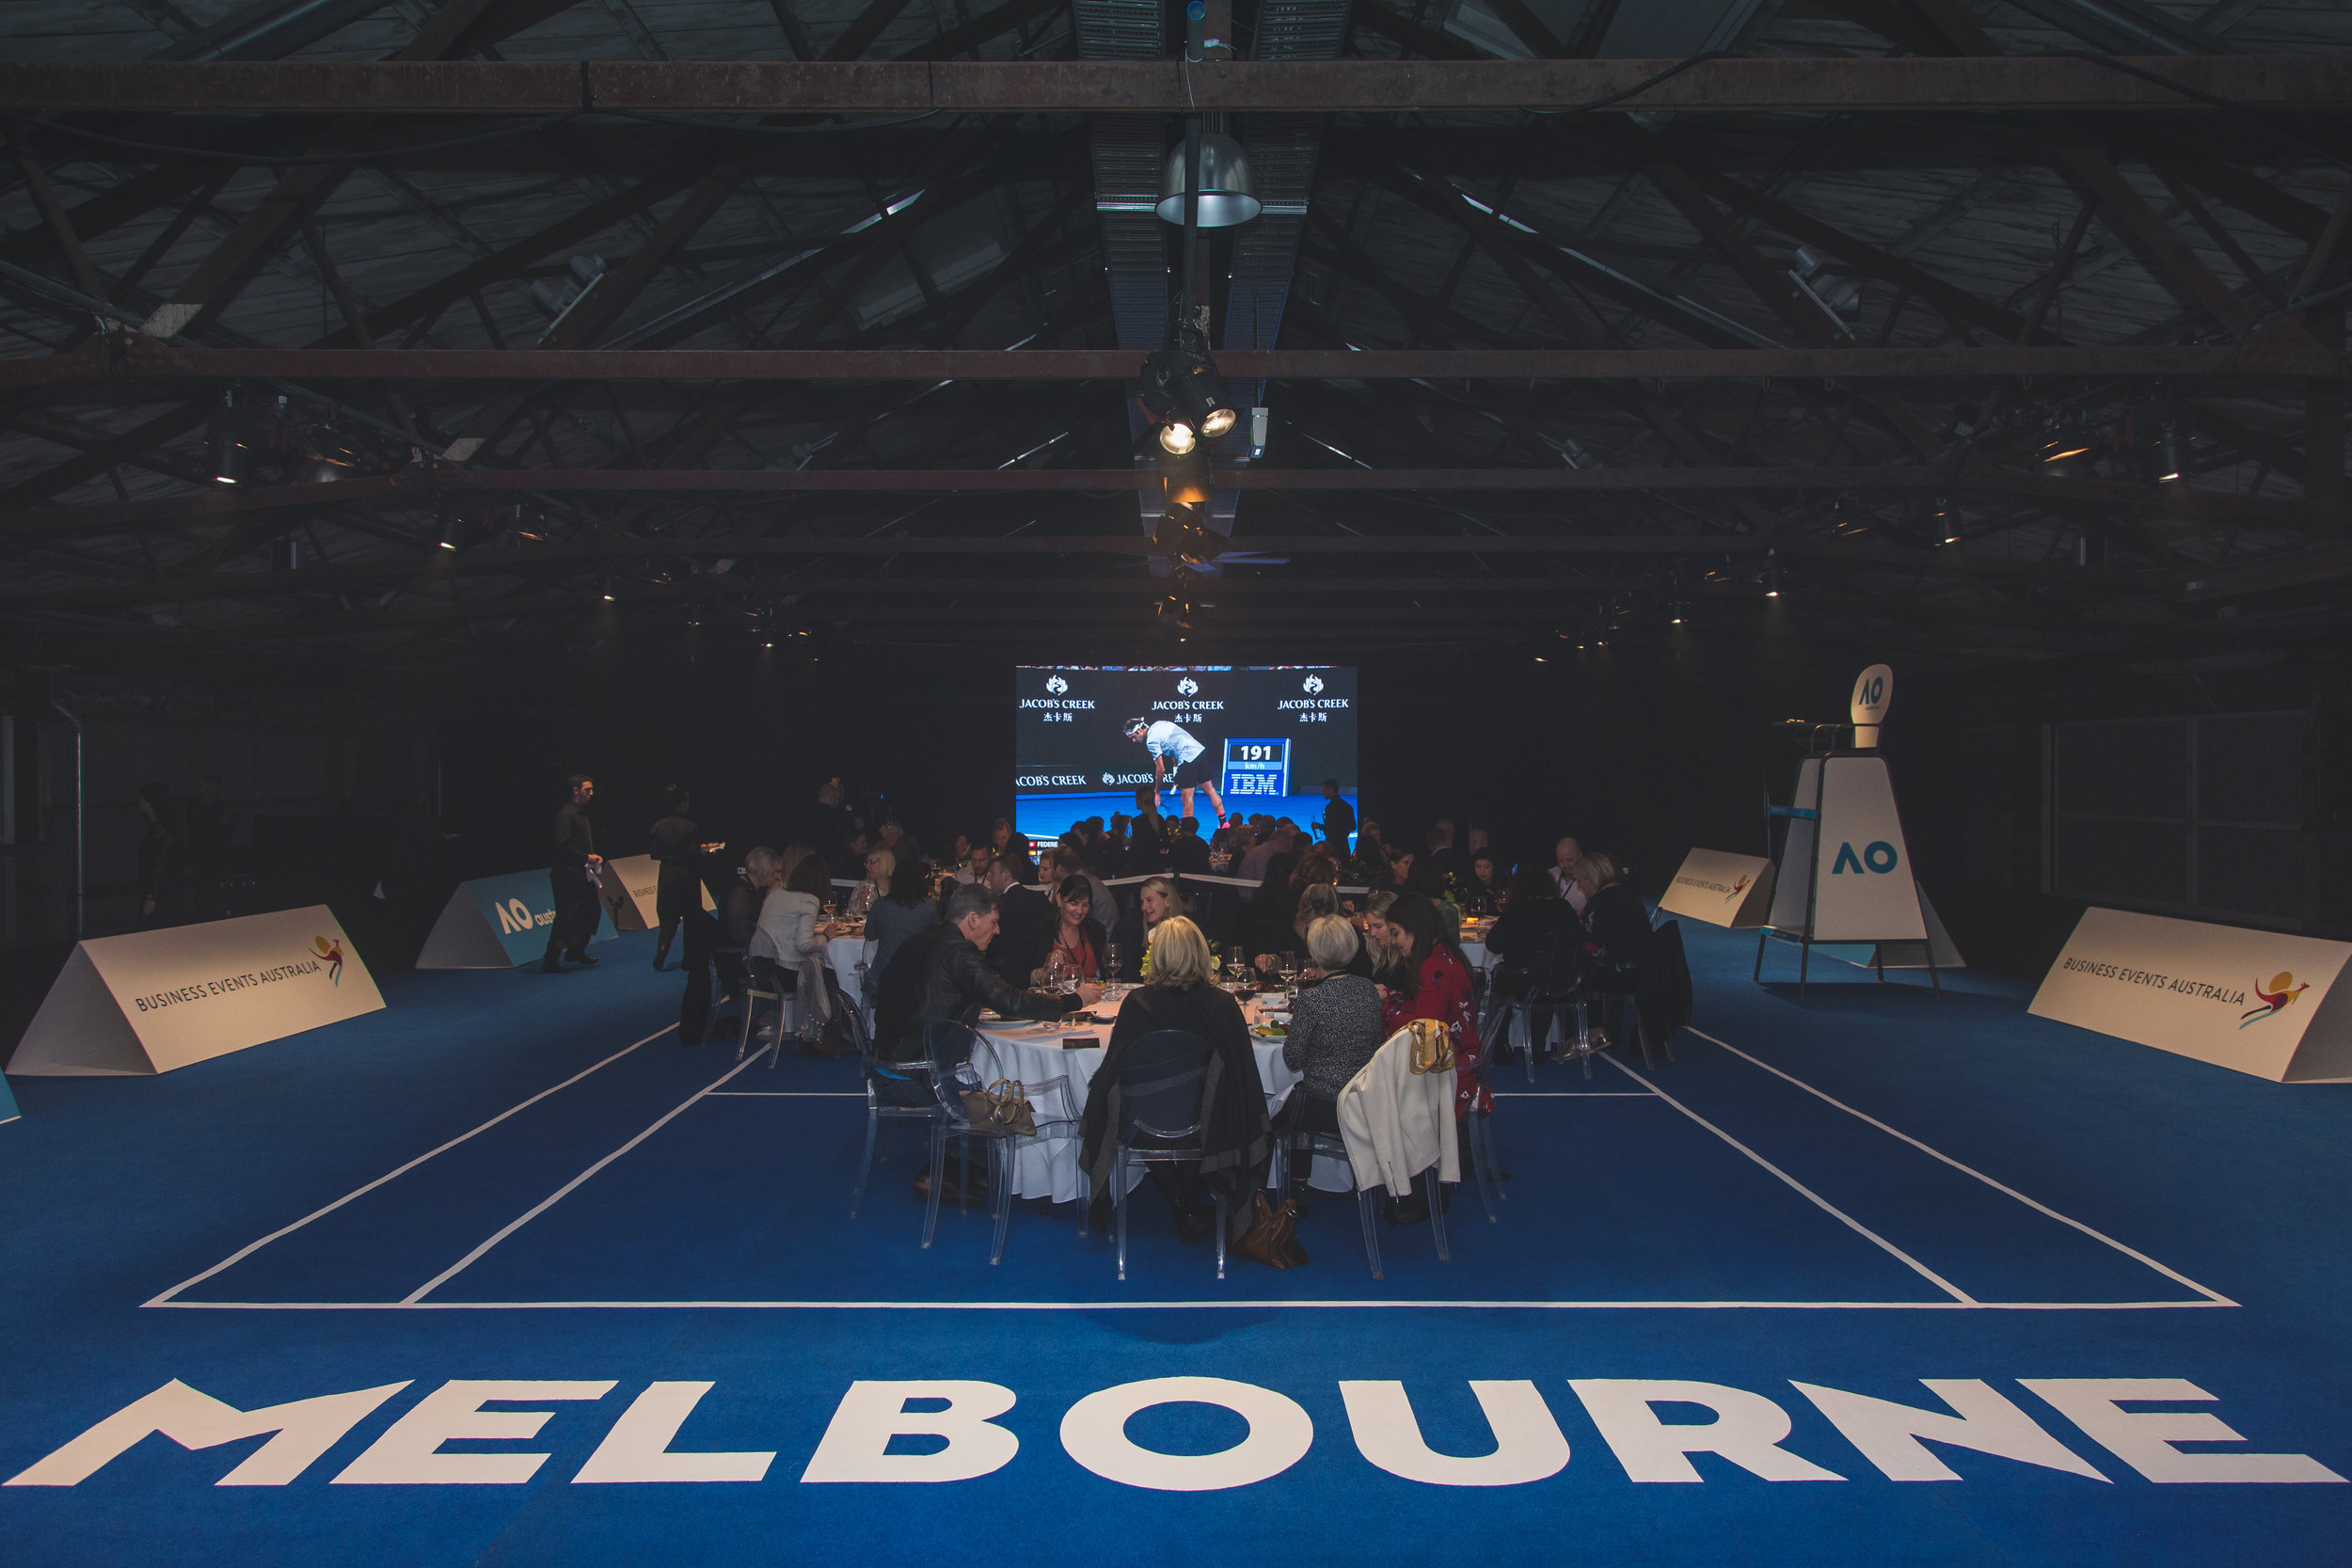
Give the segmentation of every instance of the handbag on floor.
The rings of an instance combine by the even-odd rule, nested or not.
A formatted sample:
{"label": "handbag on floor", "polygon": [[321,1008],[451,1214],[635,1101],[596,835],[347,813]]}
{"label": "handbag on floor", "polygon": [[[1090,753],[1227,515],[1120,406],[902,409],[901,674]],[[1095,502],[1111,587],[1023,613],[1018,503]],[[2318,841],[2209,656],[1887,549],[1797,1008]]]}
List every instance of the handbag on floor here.
{"label": "handbag on floor", "polygon": [[1236,1255],[1280,1270],[1305,1265],[1309,1260],[1306,1251],[1296,1239],[1297,1210],[1295,1202],[1286,1198],[1278,1210],[1269,1205],[1263,1190],[1254,1194],[1255,1218],[1248,1230],[1230,1249]]}
{"label": "handbag on floor", "polygon": [[985,1089],[964,1089],[961,1096],[965,1116],[977,1131],[1007,1132],[1024,1137],[1036,1135],[1033,1108],[1025,1096],[1021,1082],[1001,1078]]}

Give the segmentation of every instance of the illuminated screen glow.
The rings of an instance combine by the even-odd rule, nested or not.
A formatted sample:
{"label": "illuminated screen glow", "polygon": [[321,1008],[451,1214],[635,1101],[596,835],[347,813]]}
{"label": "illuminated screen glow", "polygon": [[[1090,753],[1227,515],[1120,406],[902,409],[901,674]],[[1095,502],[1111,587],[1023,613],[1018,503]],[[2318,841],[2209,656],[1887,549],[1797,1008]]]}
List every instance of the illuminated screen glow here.
{"label": "illuminated screen glow", "polygon": [[[1322,818],[1325,779],[1335,779],[1350,806],[1357,806],[1357,671],[1334,666],[1038,667],[1016,668],[1016,826],[1034,840],[1052,841],[1077,820],[1136,811],[1136,789],[1159,787],[1159,812],[1171,819],[1183,813],[1181,785],[1194,786],[1193,811],[1206,833],[1216,822],[1211,789],[1229,813],[1287,816],[1303,825]],[[1128,733],[1136,719],[1146,727],[1140,739]]]}

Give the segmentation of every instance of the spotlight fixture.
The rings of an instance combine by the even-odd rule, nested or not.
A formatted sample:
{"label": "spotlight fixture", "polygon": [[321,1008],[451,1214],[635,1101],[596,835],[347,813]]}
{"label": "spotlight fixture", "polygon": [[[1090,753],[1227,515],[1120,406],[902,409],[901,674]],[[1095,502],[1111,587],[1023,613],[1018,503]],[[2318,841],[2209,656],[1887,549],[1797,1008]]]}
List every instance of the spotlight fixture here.
{"label": "spotlight fixture", "polygon": [[1776,561],[1768,560],[1765,578],[1765,597],[1775,598],[1781,596],[1782,578]]}
{"label": "spotlight fixture", "polygon": [[2185,467],[2177,424],[2169,420],[2163,425],[2158,449],[2158,462],[2157,478],[2159,483],[2174,483],[2182,479]]}
{"label": "spotlight fixture", "polygon": [[601,589],[601,596],[604,602],[615,602],[615,596],[611,579],[606,578]]}
{"label": "spotlight fixture", "polygon": [[1210,354],[1204,335],[1195,326],[1181,325],[1171,334],[1171,342],[1146,357],[1141,370],[1142,404],[1149,416],[1159,425],[1158,439],[1163,449],[1173,455],[1191,453],[1200,437],[1218,438],[1232,431],[1240,419]]}
{"label": "spotlight fixture", "polygon": [[1683,596],[1678,594],[1670,600],[1668,605],[1669,624],[1675,626],[1685,625],[1689,612],[1689,601]]}
{"label": "spotlight fixture", "polygon": [[1202,566],[1215,560],[1219,552],[1219,539],[1205,525],[1203,505],[1172,501],[1154,531],[1154,545],[1180,566]]}
{"label": "spotlight fixture", "polygon": [[211,474],[216,483],[231,485],[241,483],[246,473],[246,451],[239,438],[237,407],[233,389],[224,389],[221,404],[212,410],[208,423],[208,451]]}
{"label": "spotlight fixture", "polygon": [[458,549],[462,519],[452,515],[442,521],[437,543],[440,549],[453,552]]}

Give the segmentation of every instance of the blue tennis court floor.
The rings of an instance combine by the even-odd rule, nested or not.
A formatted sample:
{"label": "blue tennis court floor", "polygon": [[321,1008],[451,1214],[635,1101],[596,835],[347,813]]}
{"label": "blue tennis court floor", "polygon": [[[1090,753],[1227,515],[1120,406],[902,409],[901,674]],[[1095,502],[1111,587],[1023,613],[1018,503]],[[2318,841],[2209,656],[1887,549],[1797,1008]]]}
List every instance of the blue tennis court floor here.
{"label": "blue tennis court floor", "polygon": [[1668,1060],[1498,1074],[1505,1196],[1491,1225],[1466,1185],[1450,1210],[1451,1261],[1437,1259],[1427,1226],[1383,1230],[1385,1280],[1369,1277],[1348,1200],[1316,1199],[1300,1232],[1313,1261],[1288,1273],[1235,1261],[1222,1282],[1144,1194],[1126,1283],[1068,1208],[1019,1205],[1005,1262],[990,1267],[986,1218],[944,1216],[937,1246],[917,1248],[916,1137],[890,1131],[862,1217],[846,1213],[864,1113],[852,1069],[675,1044],[675,976],[648,974],[643,936],[606,943],[597,972],[397,976],[384,1013],[152,1080],[27,1082],[24,1120],[0,1132],[12,1356],[0,1374],[0,1544],[9,1561],[708,1562],[948,1550],[1049,1563],[1099,1557],[1329,1561],[1404,1552],[1679,1562],[2342,1562],[2352,1512],[2344,1244],[2352,1174],[2342,1086],[2273,1086],[2027,1017],[2021,987],[1963,975],[1941,1003],[1910,982],[1753,986],[1753,938],[1691,932],[1699,1014]]}

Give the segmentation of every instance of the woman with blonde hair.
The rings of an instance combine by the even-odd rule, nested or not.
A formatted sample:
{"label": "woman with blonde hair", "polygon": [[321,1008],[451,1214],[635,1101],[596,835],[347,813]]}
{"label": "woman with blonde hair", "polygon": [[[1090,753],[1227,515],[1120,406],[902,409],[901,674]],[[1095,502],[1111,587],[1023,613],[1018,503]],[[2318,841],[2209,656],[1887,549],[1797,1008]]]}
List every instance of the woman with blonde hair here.
{"label": "woman with blonde hair", "polygon": [[763,895],[748,950],[755,977],[769,990],[777,989],[777,976],[786,972],[795,975],[795,994],[800,1003],[800,1039],[804,1048],[829,1054],[821,1043],[823,1026],[830,1013],[820,970],[824,947],[816,928],[823,881],[823,864],[815,855],[805,855],[787,870],[787,859],[765,846],[753,848],[744,859],[746,881]]}
{"label": "woman with blonde hair", "polygon": [[1214,1230],[1214,1208],[1203,1199],[1203,1188],[1224,1193],[1229,1219],[1248,1223],[1248,1197],[1263,1182],[1271,1153],[1270,1125],[1246,1020],[1235,998],[1216,985],[1215,960],[1203,933],[1191,920],[1180,914],[1164,918],[1150,938],[1151,980],[1122,1000],[1102,1064],[1093,1077],[1083,1122],[1082,1168],[1089,1173],[1098,1212],[1107,1213],[1117,1145],[1124,1120],[1120,1082],[1126,1050],[1137,1039],[1168,1030],[1193,1035],[1207,1044],[1211,1059],[1200,1113],[1200,1164],[1152,1164],[1147,1169],[1175,1212],[1180,1233],[1189,1243],[1206,1239]]}
{"label": "woman with blonde hair", "polygon": [[1121,949],[1114,978],[1126,982],[1141,979],[1152,933],[1168,919],[1186,917],[1188,911],[1174,880],[1164,874],[1147,877],[1137,887],[1135,912],[1120,919],[1112,931],[1112,942]]}

